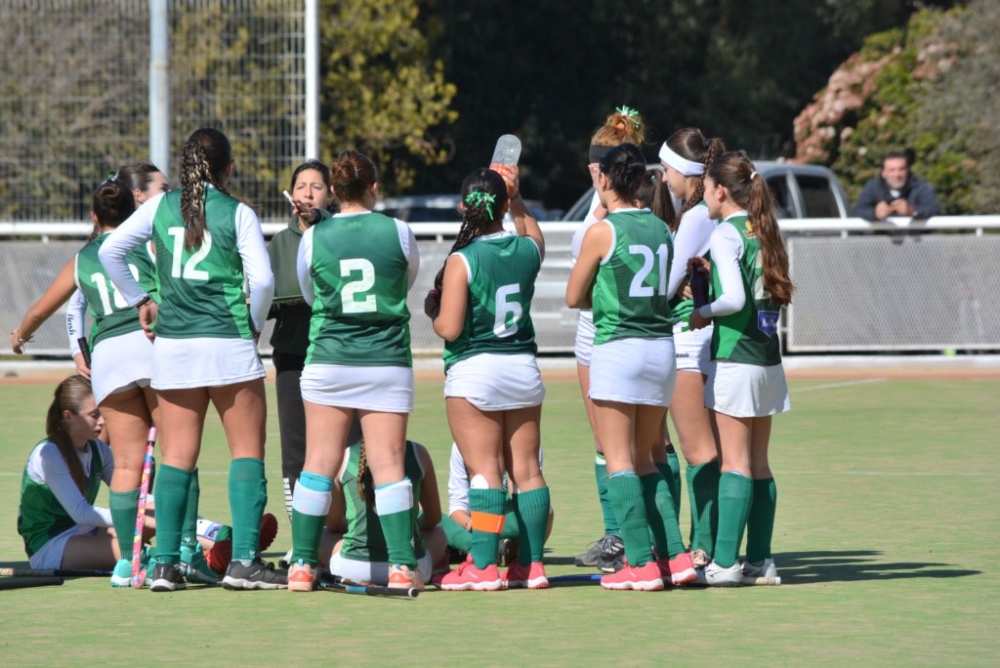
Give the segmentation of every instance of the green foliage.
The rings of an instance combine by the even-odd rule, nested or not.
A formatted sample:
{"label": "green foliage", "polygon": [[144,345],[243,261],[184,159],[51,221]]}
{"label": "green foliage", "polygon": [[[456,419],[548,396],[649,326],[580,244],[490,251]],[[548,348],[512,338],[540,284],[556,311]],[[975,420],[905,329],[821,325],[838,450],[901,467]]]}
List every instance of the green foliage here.
{"label": "green foliage", "polygon": [[388,179],[390,191],[410,185],[417,165],[440,163],[448,158],[450,152],[428,135],[428,129],[442,123],[453,123],[458,115],[449,107],[457,88],[446,80],[442,61],[430,59],[426,40],[416,26],[419,11],[415,0],[327,0],[322,2],[323,114],[326,121],[322,133],[323,155],[329,159],[347,148],[356,148],[378,159],[383,165],[383,186]]}
{"label": "green foliage", "polygon": [[1000,140],[997,129],[995,106],[996,79],[1000,68],[1000,53],[994,36],[1000,31],[1000,8],[988,0],[976,0],[967,7],[948,11],[926,9],[914,14],[904,30],[895,29],[869,36],[857,57],[871,63],[888,56],[888,61],[878,74],[850,133],[836,132],[833,168],[840,174],[853,199],[858,195],[865,181],[878,175],[883,154],[891,150],[910,150],[914,156],[913,172],[933,183],[945,214],[990,213],[1000,210],[997,173],[1000,167],[991,150]]}

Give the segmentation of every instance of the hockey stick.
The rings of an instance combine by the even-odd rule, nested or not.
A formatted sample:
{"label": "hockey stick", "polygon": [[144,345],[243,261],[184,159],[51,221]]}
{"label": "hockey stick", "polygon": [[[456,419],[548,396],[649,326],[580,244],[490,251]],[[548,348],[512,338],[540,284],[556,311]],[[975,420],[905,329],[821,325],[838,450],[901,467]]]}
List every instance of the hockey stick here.
{"label": "hockey stick", "polygon": [[91,367],[91,353],[86,335],[77,339],[77,341],[82,355],[85,363],[88,369],[92,368]]}
{"label": "hockey stick", "polygon": [[36,587],[49,586],[58,586],[64,584],[64,579],[61,577],[34,577],[23,579],[0,579],[0,590],[7,590]]}
{"label": "hockey stick", "polygon": [[103,577],[110,576],[113,572],[109,570],[83,570],[61,569],[6,568],[0,568],[0,578],[9,577]]}
{"label": "hockey stick", "polygon": [[384,586],[354,582],[325,572],[318,579],[317,584],[319,588],[328,591],[336,591],[351,594],[386,597],[397,597],[415,599],[419,596],[420,590],[413,588],[392,588]]}
{"label": "hockey stick", "polygon": [[565,575],[559,575],[548,577],[548,581],[551,583],[568,582],[591,582],[589,581],[600,582],[602,575],[600,574],[567,574]]}
{"label": "hockey stick", "polygon": [[145,569],[141,569],[142,537],[145,521],[145,509],[153,460],[153,453],[156,436],[156,426],[150,428],[144,457],[133,543],[132,568],[132,586],[137,589],[142,587],[146,579]]}

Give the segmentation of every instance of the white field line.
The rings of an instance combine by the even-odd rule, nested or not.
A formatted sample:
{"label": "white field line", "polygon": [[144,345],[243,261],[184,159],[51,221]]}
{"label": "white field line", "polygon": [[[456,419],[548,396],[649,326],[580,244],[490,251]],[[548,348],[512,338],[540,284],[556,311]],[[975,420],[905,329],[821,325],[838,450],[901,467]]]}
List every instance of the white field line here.
{"label": "white field line", "polygon": [[802,392],[831,389],[855,386],[859,385],[885,382],[887,378],[872,378],[865,379],[811,386],[803,388],[796,388],[792,394],[798,394]]}

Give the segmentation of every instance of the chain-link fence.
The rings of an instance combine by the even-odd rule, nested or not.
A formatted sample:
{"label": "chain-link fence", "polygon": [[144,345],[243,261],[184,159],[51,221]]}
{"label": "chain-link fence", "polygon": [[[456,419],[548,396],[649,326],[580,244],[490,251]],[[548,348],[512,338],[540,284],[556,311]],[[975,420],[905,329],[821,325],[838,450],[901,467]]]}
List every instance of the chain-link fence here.
{"label": "chain-link fence", "polygon": [[[149,160],[149,110],[150,0],[3,0],[0,31],[0,221],[89,219],[91,191],[111,171],[126,163]],[[227,133],[233,144],[237,167],[231,189],[254,203],[266,218],[288,211],[280,193],[294,168],[305,156],[305,117],[304,6],[302,0],[169,0],[171,164],[157,165],[176,182],[180,147],[193,130],[210,125]]]}

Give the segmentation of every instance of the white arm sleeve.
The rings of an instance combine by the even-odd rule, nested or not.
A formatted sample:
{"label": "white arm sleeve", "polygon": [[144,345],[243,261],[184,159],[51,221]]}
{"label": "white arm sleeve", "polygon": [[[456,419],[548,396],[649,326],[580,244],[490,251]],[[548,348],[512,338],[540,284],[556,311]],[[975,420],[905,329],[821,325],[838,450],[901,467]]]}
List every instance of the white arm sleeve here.
{"label": "white arm sleeve", "polygon": [[313,285],[311,275],[313,226],[304,231],[299,245],[297,257],[297,273],[303,297],[307,304],[312,305],[314,301]]}
{"label": "white arm sleeve", "polygon": [[721,293],[716,300],[700,308],[699,312],[703,317],[710,318],[738,313],[744,306],[747,298],[744,288],[739,262],[744,252],[743,240],[739,232],[731,225],[720,225],[712,236],[710,246],[713,265],[717,272],[721,283]]}
{"label": "white arm sleeve", "polygon": [[126,261],[127,253],[146,242],[152,237],[153,221],[162,193],[146,201],[123,223],[109,235],[99,250],[99,258],[108,275],[129,306],[135,306],[147,296],[133,275]]}
{"label": "white arm sleeve", "polygon": [[85,336],[85,312],[87,304],[86,300],[81,290],[77,289],[71,297],[67,305],[66,322],[71,357],[81,352],[79,343],[79,339]]}
{"label": "white arm sleeve", "polygon": [[255,331],[259,333],[263,330],[274,293],[274,278],[265,242],[258,218],[251,208],[241,203],[236,210],[235,222],[237,235],[237,248],[242,260],[244,273],[248,288],[250,302],[249,307]]}
{"label": "white arm sleeve", "polygon": [[396,224],[400,243],[403,253],[408,261],[408,290],[412,287],[416,280],[420,267],[420,259],[418,246],[412,229],[403,221],[398,219],[394,219]]}
{"label": "white arm sleeve", "polygon": [[[73,521],[81,526],[113,527],[110,509],[92,506],[80,491],[73,479],[71,474],[56,445],[50,442],[45,444],[29,462],[29,473],[35,480],[45,483]],[[92,454],[84,459],[84,471],[88,470],[93,459]]]}
{"label": "white arm sleeve", "polygon": [[452,443],[448,484],[449,498],[449,515],[458,510],[469,512],[469,477],[464,461],[455,443]]}
{"label": "white arm sleeve", "polygon": [[685,213],[674,237],[674,256],[668,282],[668,298],[672,298],[687,274],[687,263],[690,258],[704,256],[709,249],[710,239],[717,223],[709,217],[707,207],[699,205]]}

